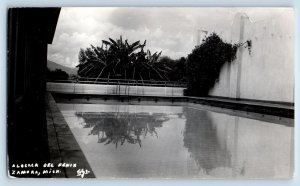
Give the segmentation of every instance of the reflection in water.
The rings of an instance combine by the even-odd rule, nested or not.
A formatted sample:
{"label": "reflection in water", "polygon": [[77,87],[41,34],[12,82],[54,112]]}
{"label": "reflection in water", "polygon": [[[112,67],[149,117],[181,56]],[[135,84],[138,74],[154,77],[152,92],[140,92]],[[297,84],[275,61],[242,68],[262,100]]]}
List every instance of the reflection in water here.
{"label": "reflection in water", "polygon": [[188,150],[200,169],[202,169],[208,175],[213,169],[221,167],[230,167],[231,162],[231,158],[229,153],[227,152],[226,148],[222,148],[218,141],[217,133],[207,112],[189,108],[186,107],[182,110],[186,118],[186,122],[184,134],[184,145]]}
{"label": "reflection in water", "polygon": [[[192,107],[158,106],[153,107],[148,105],[110,105],[78,104],[70,105],[61,103],[60,108],[65,118],[96,176],[100,178],[240,178],[290,178],[293,174],[293,134],[294,128],[284,125],[208,111]],[[99,145],[96,141],[104,145]]]}
{"label": "reflection in water", "polygon": [[118,144],[122,145],[126,142],[132,144],[138,144],[141,148],[141,136],[145,138],[147,134],[158,137],[157,133],[155,128],[162,127],[162,123],[170,119],[164,114],[154,114],[150,115],[149,113],[91,113],[84,113],[76,112],[76,116],[84,118],[84,128],[92,128],[89,135],[98,135],[98,143],[110,144],[114,144],[117,148]]}

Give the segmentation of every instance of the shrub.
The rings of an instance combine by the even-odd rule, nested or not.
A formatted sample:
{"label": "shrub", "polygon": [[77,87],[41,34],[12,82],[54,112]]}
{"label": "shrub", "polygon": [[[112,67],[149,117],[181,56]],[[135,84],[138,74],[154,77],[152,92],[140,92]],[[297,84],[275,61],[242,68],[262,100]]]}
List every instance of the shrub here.
{"label": "shrub", "polygon": [[243,44],[232,44],[224,42],[216,33],[212,33],[211,35],[207,37],[201,45],[197,46],[193,49],[192,53],[188,55],[187,60],[187,72],[188,86],[186,92],[187,95],[194,96],[207,96],[209,91],[214,85],[219,76],[221,68],[226,62],[232,62],[236,57],[237,48]]}

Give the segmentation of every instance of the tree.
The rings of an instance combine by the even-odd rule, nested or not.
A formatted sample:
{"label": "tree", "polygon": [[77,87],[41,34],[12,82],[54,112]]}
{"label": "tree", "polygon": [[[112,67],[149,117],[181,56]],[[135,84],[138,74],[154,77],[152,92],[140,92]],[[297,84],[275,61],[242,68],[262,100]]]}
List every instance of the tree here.
{"label": "tree", "polygon": [[116,40],[110,39],[107,41],[102,39],[102,43],[101,47],[92,45],[86,49],[80,49],[79,54],[79,66],[78,75],[82,77],[96,78],[96,80],[99,78],[115,78],[119,79],[154,80],[169,80],[165,75],[169,69],[166,65],[158,62],[161,52],[156,52],[152,54],[148,49],[145,53],[144,48],[146,45],[146,39],[143,44],[139,41],[129,44],[127,38],[124,42],[121,35],[120,38]]}
{"label": "tree", "polygon": [[186,91],[187,95],[198,96],[204,96],[208,95],[210,88],[212,88],[219,76],[221,68],[226,62],[231,62],[235,59],[237,48],[243,44],[232,44],[224,42],[216,33],[212,33],[209,37],[207,37],[201,45],[194,48],[191,54],[188,55],[187,60],[187,69],[188,87]]}
{"label": "tree", "polygon": [[48,79],[57,80],[67,80],[69,77],[68,73],[67,73],[64,71],[60,69],[56,69],[53,71],[52,71],[47,68],[47,77]]}
{"label": "tree", "polygon": [[178,59],[174,60],[167,56],[164,56],[160,58],[159,62],[162,63],[163,63],[171,69],[167,72],[167,76],[170,81],[186,81],[186,58],[184,57],[182,57]]}

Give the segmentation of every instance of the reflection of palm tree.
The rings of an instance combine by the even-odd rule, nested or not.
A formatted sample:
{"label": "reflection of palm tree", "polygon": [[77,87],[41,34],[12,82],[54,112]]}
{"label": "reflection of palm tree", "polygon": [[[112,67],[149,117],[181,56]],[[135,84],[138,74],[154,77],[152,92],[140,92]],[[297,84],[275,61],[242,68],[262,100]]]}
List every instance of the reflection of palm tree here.
{"label": "reflection of palm tree", "polygon": [[141,136],[145,138],[147,134],[154,135],[158,138],[157,133],[155,130],[156,127],[162,127],[162,123],[169,119],[163,114],[154,114],[152,115],[144,113],[135,114],[127,113],[120,113],[116,114],[110,113],[76,113],[77,116],[83,118],[85,122],[84,128],[92,128],[90,135],[98,135],[98,143],[111,144],[115,144],[117,149],[118,144],[123,145],[125,142],[133,144],[138,144],[141,148]]}
{"label": "reflection of palm tree", "polygon": [[186,124],[184,134],[184,145],[188,150],[193,158],[196,162],[199,168],[203,169],[207,174],[212,170],[216,168],[223,167],[229,167],[231,159],[229,154],[226,149],[221,147],[221,146],[218,142],[218,140],[215,128],[214,129],[212,123],[207,112],[208,111],[203,111],[197,110],[190,108],[184,108],[184,114],[186,118]]}

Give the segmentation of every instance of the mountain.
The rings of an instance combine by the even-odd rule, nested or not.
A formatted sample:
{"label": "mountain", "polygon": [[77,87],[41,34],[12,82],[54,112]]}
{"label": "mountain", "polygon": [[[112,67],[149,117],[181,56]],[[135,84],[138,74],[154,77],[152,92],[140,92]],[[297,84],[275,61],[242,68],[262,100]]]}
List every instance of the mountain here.
{"label": "mountain", "polygon": [[52,61],[48,60],[47,61],[47,66],[49,70],[53,71],[57,69],[60,69],[64,71],[70,75],[77,75],[77,69],[75,68],[67,67],[63,65],[61,65]]}

